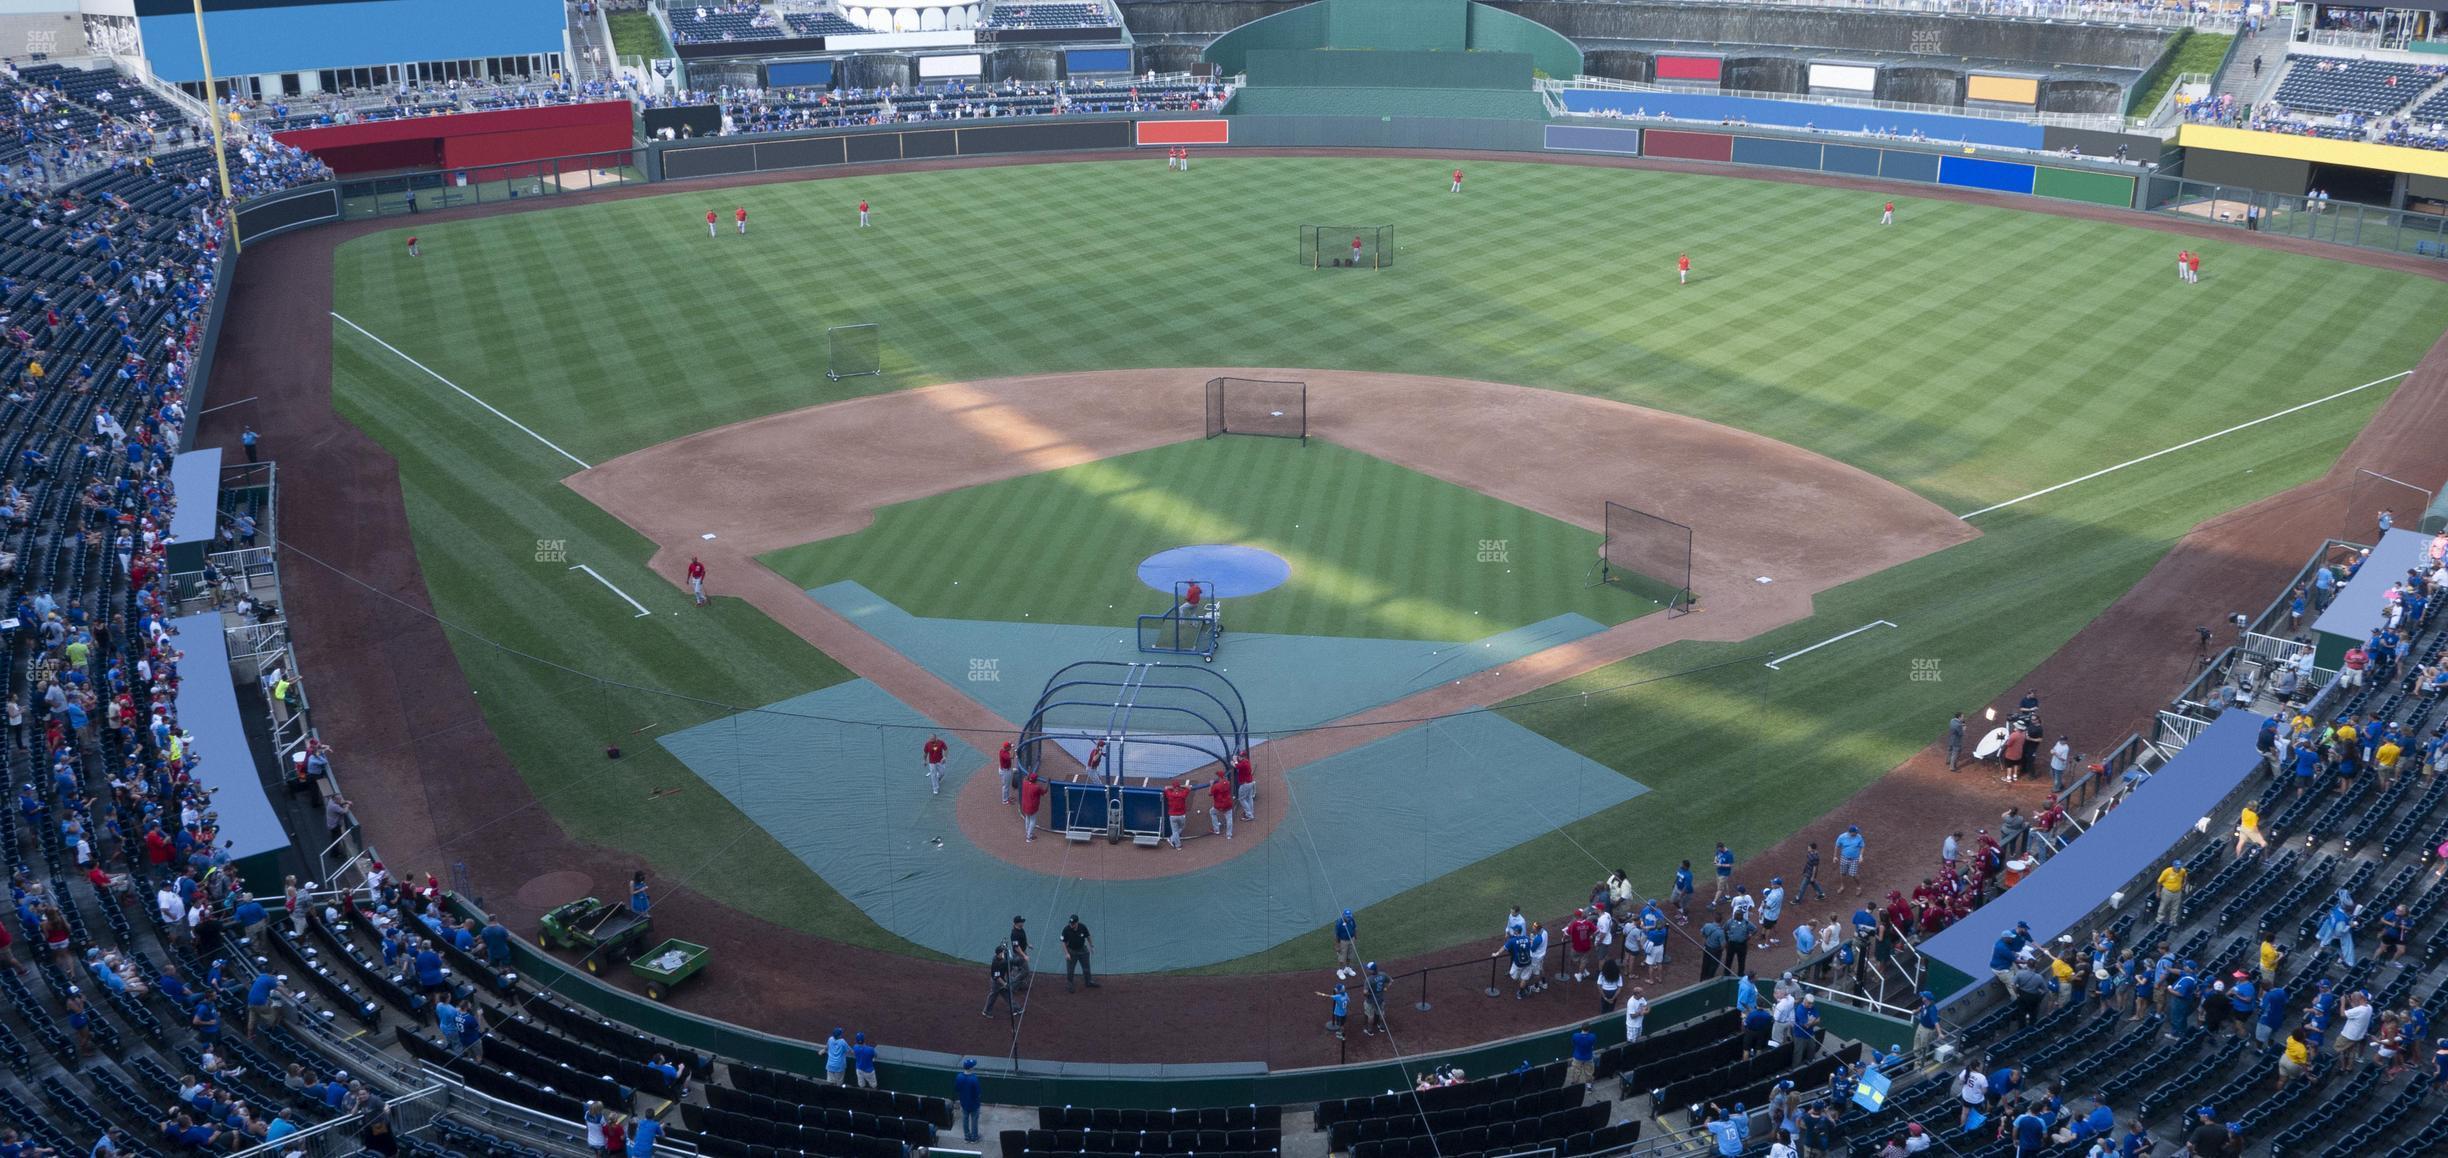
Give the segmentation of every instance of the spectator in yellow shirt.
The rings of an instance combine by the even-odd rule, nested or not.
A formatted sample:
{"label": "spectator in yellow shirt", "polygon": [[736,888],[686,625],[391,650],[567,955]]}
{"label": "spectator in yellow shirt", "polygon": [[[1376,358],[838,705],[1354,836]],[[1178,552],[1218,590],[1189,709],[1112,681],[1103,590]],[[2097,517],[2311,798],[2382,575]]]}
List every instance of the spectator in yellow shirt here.
{"label": "spectator in yellow shirt", "polygon": [[2308,1066],[2310,1059],[2310,1048],[2304,1037],[2302,1027],[2298,1026],[2290,1031],[2278,1068],[2278,1085],[2281,1089]]}
{"label": "spectator in yellow shirt", "polygon": [[2382,778],[2393,778],[2402,754],[2402,747],[2393,739],[2384,739],[2374,752],[2374,765]]}
{"label": "spectator in yellow shirt", "polygon": [[2246,804],[2242,810],[2238,828],[2235,855],[2241,857],[2247,844],[2266,850],[2269,842],[2260,830],[2260,820],[2257,810],[2257,802]]}
{"label": "spectator in yellow shirt", "polygon": [[2160,921],[2173,924],[2180,918],[2183,897],[2187,882],[2187,873],[2180,862],[2172,862],[2159,876],[2160,901],[2158,915]]}
{"label": "spectator in yellow shirt", "polygon": [[2265,934],[2259,948],[2259,967],[2261,984],[2265,987],[2277,985],[2277,969],[2282,955],[2271,936]]}

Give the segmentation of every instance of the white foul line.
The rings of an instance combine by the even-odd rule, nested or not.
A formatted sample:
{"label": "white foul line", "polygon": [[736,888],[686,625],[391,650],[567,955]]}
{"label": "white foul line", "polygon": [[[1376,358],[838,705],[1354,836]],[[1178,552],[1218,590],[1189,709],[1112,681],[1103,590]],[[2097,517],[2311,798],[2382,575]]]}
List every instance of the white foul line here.
{"label": "white foul line", "polygon": [[568,568],[574,571],[583,571],[637,609],[637,615],[632,617],[644,617],[653,614],[648,609],[596,572],[588,565],[580,564]]}
{"label": "white foul line", "polygon": [[1779,665],[1800,656],[1881,626],[1892,628],[1898,626],[1893,623],[1882,619],[1864,625],[1767,662],[1765,666],[1773,670],[1780,670]]}
{"label": "white foul line", "polygon": [[565,450],[523,424],[517,421],[357,324],[334,311],[331,316],[461,395],[584,469],[591,469],[591,465]]}
{"label": "white foul line", "polygon": [[2411,375],[2409,369],[2257,418],[2064,482],[1958,516],[1965,520],[2014,505],[2178,451],[2380,385]]}

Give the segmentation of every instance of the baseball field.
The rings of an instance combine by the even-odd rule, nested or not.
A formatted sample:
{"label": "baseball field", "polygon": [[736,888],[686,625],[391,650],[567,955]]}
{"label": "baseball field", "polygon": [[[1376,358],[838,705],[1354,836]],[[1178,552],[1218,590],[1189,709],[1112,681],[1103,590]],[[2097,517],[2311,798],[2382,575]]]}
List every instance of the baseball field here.
{"label": "baseball field", "polygon": [[[1459,644],[1567,621],[1588,640],[1640,640],[1588,663],[1542,669],[1525,649],[1447,697],[1639,786],[1474,861],[1401,881],[1362,911],[1374,954],[1398,957],[1485,932],[1508,904],[1553,908],[1617,866],[1655,887],[1718,839],[1745,853],[1783,839],[1932,739],[1950,710],[1983,704],[2069,639],[2198,523],[2320,475],[2448,324],[2448,286],[2398,272],[2210,242],[2199,285],[2172,276],[2177,238],[2131,226],[1952,201],[1898,200],[1898,223],[1879,226],[1877,193],[1582,165],[1471,163],[1467,195],[1449,195],[1439,159],[1203,158],[1185,175],[1148,160],[858,175],[422,224],[348,242],[335,269],[332,388],[339,410],[395,456],[425,583],[489,724],[544,807],[577,838],[633,854],[663,878],[777,924],[868,947],[933,956],[814,870],[807,852],[704,782],[662,739],[889,673],[729,593],[752,566],[787,594],[851,584],[919,622],[1123,626],[1158,599],[1133,574],[1146,555],[1186,543],[1252,543],[1291,562],[1288,584],[1230,609],[1235,629],[1309,639]],[[1669,470],[1709,485],[1614,498],[1688,522],[1708,570],[1699,613],[1668,619],[1640,587],[1589,585],[1599,510],[1563,495],[1571,475]],[[1726,452],[1663,465],[1506,424],[1507,405],[1441,410],[1429,379],[1522,388],[1523,413],[1555,395],[1624,430],[1713,425],[1786,446],[1776,459]],[[1193,384],[1214,367],[1315,373],[1313,441],[1201,440]],[[1300,224],[1392,224],[1398,261],[1387,271],[1308,271],[1295,263]],[[700,502],[714,474],[734,513],[706,530],[599,505],[590,477],[629,478],[631,502]],[[883,374],[827,382],[825,327],[878,324]],[[1243,972],[1316,964],[1324,928],[1307,925],[1203,970]],[[897,487],[862,491],[830,467],[869,455],[907,465]],[[1871,568],[1825,560],[1905,523],[1925,530]],[[701,610],[673,580],[693,551],[726,559]],[[1495,758],[1482,780],[1489,798],[1539,796]],[[916,416],[879,447],[874,407],[899,404]],[[1310,841],[1363,820],[1323,811],[1302,818]],[[1259,733],[1325,721],[1253,719]],[[771,452],[749,465],[734,434]],[[1372,706],[1427,694],[1403,684]]]}

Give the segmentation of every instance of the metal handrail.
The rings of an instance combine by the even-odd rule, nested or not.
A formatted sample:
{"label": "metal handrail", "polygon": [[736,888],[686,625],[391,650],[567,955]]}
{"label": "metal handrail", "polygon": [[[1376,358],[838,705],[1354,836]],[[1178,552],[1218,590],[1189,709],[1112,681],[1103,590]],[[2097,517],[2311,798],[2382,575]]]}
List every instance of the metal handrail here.
{"label": "metal handrail", "polygon": [[1940,105],[1799,93],[1717,88],[1697,90],[1658,84],[1579,74],[1568,81],[1545,77],[1534,82],[1540,89],[1573,89],[1676,94],[1702,93],[1714,96],[1814,104],[1836,109],[1870,109],[2114,131],[2125,128],[2125,118],[2117,114],[2089,114],[2042,112],[2015,112],[1971,106]]}
{"label": "metal handrail", "polygon": [[[2234,27],[2244,15],[2240,4],[2218,9],[2071,0],[1813,0],[1751,0],[1760,6],[1842,9],[1899,12],[1928,12],[1964,17],[2167,27]],[[1608,0],[1583,0],[1602,4]]]}

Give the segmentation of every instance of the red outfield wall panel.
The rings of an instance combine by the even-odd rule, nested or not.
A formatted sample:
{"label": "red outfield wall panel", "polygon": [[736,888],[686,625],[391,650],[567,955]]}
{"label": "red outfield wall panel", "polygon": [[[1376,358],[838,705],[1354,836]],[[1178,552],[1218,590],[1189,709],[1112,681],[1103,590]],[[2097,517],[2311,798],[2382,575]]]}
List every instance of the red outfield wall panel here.
{"label": "red outfield wall panel", "polygon": [[1689,132],[1652,129],[1644,131],[1641,144],[1643,153],[1651,158],[1669,158],[1724,162],[1731,160],[1732,138],[1723,134]]}
{"label": "red outfield wall panel", "polygon": [[1193,144],[1222,145],[1229,144],[1229,121],[1224,119],[1204,119],[1200,120],[1152,120],[1136,122],[1136,144],[1141,147],[1160,145],[1188,145]]}
{"label": "red outfield wall panel", "polygon": [[1722,58],[1660,55],[1655,58],[1655,79],[1660,81],[1677,80],[1720,83],[1722,78]]}
{"label": "red outfield wall panel", "polygon": [[625,151],[633,146],[633,111],[625,100],[479,112],[299,129],[275,134],[278,140],[317,155],[340,174],[409,167],[478,167],[576,155]]}

